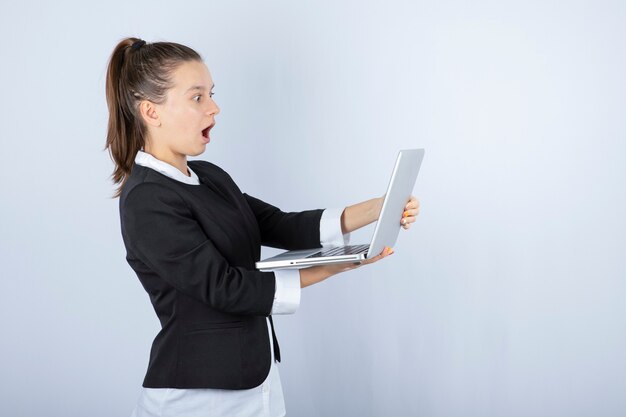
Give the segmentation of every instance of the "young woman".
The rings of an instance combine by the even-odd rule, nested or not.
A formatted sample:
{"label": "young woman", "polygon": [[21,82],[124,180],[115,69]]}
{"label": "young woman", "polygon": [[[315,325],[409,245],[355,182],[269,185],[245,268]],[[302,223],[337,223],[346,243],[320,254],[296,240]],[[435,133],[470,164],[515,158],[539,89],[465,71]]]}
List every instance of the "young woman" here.
{"label": "young woman", "polygon": [[[134,416],[281,416],[285,414],[283,395],[276,362],[280,361],[280,353],[271,318],[273,314],[293,314],[299,305],[301,288],[320,282],[333,275],[358,267],[352,264],[326,265],[297,270],[262,272],[254,269],[262,245],[288,249],[300,249],[346,243],[350,232],[377,220],[383,198],[376,198],[342,209],[312,210],[286,213],[273,206],[242,192],[224,170],[207,161],[188,161],[186,156],[197,156],[204,152],[219,109],[212,97],[213,81],[199,54],[184,45],[166,42],[147,43],[137,38],[126,38],[114,48],[107,71],[106,90],[109,118],[106,146],[115,164],[113,182],[120,185],[114,197],[119,197],[121,229],[129,263],[148,293],[162,328],[153,341],[147,372]],[[407,230],[419,212],[419,202],[412,196],[400,221]],[[389,247],[380,254],[362,263],[371,264],[393,253]]]}

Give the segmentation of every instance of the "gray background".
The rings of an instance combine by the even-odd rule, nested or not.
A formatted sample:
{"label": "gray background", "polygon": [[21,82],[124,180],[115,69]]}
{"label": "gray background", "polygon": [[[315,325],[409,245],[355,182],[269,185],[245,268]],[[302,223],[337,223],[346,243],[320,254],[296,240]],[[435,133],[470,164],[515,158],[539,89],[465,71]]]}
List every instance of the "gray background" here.
{"label": "gray background", "polygon": [[[3,2],[0,17],[2,43],[0,133],[2,143],[0,229],[0,416],[127,416],[137,398],[158,322],[144,291],[127,263],[119,228],[117,200],[110,199],[112,163],[104,149],[107,113],[104,95],[105,65],[115,44],[125,35],[184,43],[200,51],[212,74],[220,111],[208,150],[199,157],[224,167],[243,190],[289,211],[349,205],[384,193],[398,148],[425,147],[427,152],[415,190],[423,210],[411,231],[401,233],[393,258],[336,277],[306,290],[297,314],[276,319],[284,358],[280,367],[290,416],[611,416],[626,415],[625,203],[626,5],[623,1],[444,1],[434,2],[314,1],[130,2],[115,0],[104,2]],[[372,227],[354,234],[353,242],[368,241]],[[328,187],[327,174],[335,174],[335,184]]]}

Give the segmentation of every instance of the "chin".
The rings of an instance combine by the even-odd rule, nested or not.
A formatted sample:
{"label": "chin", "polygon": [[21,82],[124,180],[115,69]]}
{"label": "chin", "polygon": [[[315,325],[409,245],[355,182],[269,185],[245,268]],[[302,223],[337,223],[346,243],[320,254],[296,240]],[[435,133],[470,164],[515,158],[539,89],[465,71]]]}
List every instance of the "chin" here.
{"label": "chin", "polygon": [[200,155],[205,152],[206,148],[206,146],[203,146],[202,149],[197,150],[188,154],[188,156],[196,156]]}

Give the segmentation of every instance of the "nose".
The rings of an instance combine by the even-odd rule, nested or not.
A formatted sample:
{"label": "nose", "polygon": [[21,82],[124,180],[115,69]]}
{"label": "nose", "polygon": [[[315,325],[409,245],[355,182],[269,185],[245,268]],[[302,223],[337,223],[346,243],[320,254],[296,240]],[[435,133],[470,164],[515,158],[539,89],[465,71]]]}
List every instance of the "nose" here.
{"label": "nose", "polygon": [[210,101],[210,104],[207,110],[207,113],[210,115],[214,116],[220,113],[220,109],[212,98],[208,101]]}

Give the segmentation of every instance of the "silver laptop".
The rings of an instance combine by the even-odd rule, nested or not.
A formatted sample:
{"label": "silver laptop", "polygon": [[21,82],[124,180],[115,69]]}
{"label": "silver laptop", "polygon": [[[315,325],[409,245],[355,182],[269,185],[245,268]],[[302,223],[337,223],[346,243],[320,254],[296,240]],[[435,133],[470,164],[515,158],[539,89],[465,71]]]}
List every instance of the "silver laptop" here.
{"label": "silver laptop", "polygon": [[401,226],[400,222],[405,206],[411,195],[421,164],[424,154],[424,149],[400,150],[395,164],[382,207],[370,244],[333,247],[288,251],[255,263],[258,270],[267,270],[283,268],[300,268],[323,264],[352,262],[359,263],[368,258],[373,257],[381,253],[385,246],[393,247],[396,242]]}

